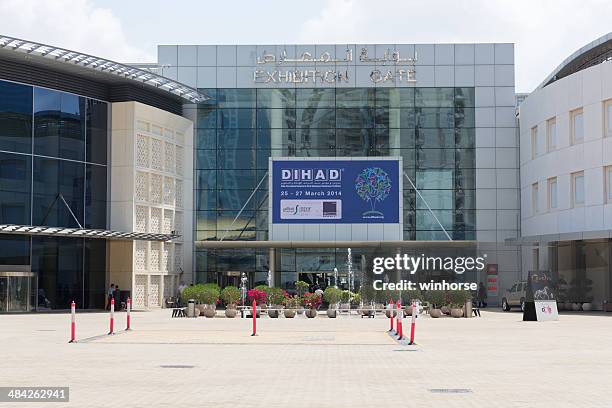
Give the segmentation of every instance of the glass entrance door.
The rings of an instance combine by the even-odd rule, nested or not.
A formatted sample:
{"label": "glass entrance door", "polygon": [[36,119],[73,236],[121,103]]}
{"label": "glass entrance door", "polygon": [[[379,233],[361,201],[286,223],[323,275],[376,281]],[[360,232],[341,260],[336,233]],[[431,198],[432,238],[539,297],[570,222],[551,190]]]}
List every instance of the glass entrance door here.
{"label": "glass entrance door", "polygon": [[32,295],[34,287],[34,274],[30,272],[0,272],[0,312],[24,312],[31,311],[34,306],[32,302]]}

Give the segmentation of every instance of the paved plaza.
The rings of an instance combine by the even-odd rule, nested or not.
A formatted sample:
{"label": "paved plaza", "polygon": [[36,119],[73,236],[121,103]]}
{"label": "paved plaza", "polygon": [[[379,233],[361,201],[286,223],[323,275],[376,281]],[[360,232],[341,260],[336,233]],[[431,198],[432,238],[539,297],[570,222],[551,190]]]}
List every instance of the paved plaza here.
{"label": "paved plaza", "polygon": [[[69,314],[0,315],[0,386],[70,386],[70,404],[50,403],[43,406],[96,407],[264,407],[268,408],[315,407],[605,407],[612,406],[611,378],[612,374],[612,314],[562,314],[558,322],[521,322],[521,313],[483,312],[481,318],[463,319],[422,317],[418,319],[416,347],[399,344],[386,333],[390,322],[386,318],[362,319],[355,316],[330,319],[321,314],[318,318],[272,319],[265,316],[258,320],[258,337],[251,337],[251,319],[170,318],[171,310],[133,313],[133,331],[108,337],[108,315],[104,313],[82,313],[77,316],[77,344],[69,344]],[[125,323],[125,313],[117,313],[117,326],[122,329]],[[2,406],[39,406],[39,403],[11,403]]]}

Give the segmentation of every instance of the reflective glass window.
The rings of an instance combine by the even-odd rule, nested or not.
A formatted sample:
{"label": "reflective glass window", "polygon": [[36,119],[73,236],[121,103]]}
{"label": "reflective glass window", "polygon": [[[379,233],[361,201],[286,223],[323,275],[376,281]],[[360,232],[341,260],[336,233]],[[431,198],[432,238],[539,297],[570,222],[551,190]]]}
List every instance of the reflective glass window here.
{"label": "reflective glass window", "polygon": [[296,109],[288,108],[283,109],[279,108],[271,108],[269,109],[257,109],[257,128],[296,128]]}
{"label": "reflective glass window", "polygon": [[32,146],[32,87],[3,81],[0,81],[0,150],[30,153]]}
{"label": "reflective glass window", "polygon": [[83,224],[83,205],[85,170],[84,163],[38,157],[34,157],[33,210],[33,225],[79,227],[67,207],[58,196],[61,192],[71,211],[82,226]]}
{"label": "reflective glass window", "polygon": [[218,169],[246,169],[255,168],[255,160],[256,156],[255,151],[243,149],[226,149],[218,151]]}
{"label": "reflective glass window", "polygon": [[333,129],[336,125],[336,113],[335,109],[327,108],[298,108],[296,112],[296,127],[308,129],[313,128],[326,128]]}
{"label": "reflective glass window", "polygon": [[215,149],[217,146],[217,133],[216,129],[195,129],[196,138],[195,143],[195,149]]}
{"label": "reflective glass window", "polygon": [[454,107],[454,88],[415,88],[415,106],[420,107]]}
{"label": "reflective glass window", "polygon": [[86,164],[86,183],[85,206],[85,228],[103,229],[107,228],[106,217],[107,187],[107,167],[98,165]]}
{"label": "reflective glass window", "polygon": [[295,108],[295,89],[257,89],[257,108]]}
{"label": "reflective glass window", "polygon": [[254,129],[221,129],[217,131],[217,146],[221,149],[245,149],[254,148],[255,144],[255,135],[256,133]]}
{"label": "reflective glass window", "polygon": [[353,109],[336,109],[336,127],[345,129],[348,128],[373,128],[375,121],[375,110],[372,108],[357,108]]}
{"label": "reflective glass window", "polygon": [[375,107],[375,88],[336,88],[336,108],[346,108]]}
{"label": "reflective glass window", "polygon": [[40,88],[34,88],[34,154],[84,161],[85,157],[85,98],[62,92]]}
{"label": "reflective glass window", "polygon": [[231,89],[218,89],[217,94],[217,105],[221,108],[256,108],[256,89],[250,88],[233,88]]}
{"label": "reflective glass window", "polygon": [[86,108],[87,118],[86,137],[87,161],[100,164],[106,164],[107,159],[108,115],[108,104],[104,102],[88,99]]}
{"label": "reflective glass window", "polygon": [[336,92],[336,88],[306,89],[297,88],[296,91],[296,107],[301,108],[334,108],[336,104],[335,102]]}
{"label": "reflective glass window", "polygon": [[0,265],[30,265],[30,237],[21,235],[8,235],[2,234],[0,237]]}
{"label": "reflective glass window", "polygon": [[11,224],[26,225],[30,224],[30,204],[31,182],[31,156],[6,153],[0,152],[0,224]]}
{"label": "reflective glass window", "polygon": [[428,148],[454,148],[455,144],[455,131],[452,129],[417,129],[416,134],[417,136],[416,141],[417,147]]}
{"label": "reflective glass window", "polygon": [[217,129],[225,129],[229,128],[233,129],[238,128],[256,128],[256,109],[218,109],[217,112],[218,119],[217,120]]}

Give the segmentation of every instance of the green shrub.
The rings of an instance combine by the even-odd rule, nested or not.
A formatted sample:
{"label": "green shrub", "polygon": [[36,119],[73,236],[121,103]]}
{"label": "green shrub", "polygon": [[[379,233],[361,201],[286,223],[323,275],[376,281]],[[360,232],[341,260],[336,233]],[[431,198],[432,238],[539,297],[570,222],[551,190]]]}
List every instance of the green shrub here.
{"label": "green shrub", "polygon": [[284,301],[287,296],[287,292],[284,290],[280,288],[276,287],[271,287],[273,288],[268,288],[267,295],[268,293],[268,299],[272,305],[282,305]]}
{"label": "green shrub", "polygon": [[234,286],[226,286],[221,292],[221,297],[223,301],[226,305],[237,304],[241,297],[241,294],[240,289]]}
{"label": "green shrub", "polygon": [[471,292],[464,290],[453,290],[448,292],[448,299],[451,307],[460,308],[464,306],[467,301],[471,299]]}
{"label": "green shrub", "polygon": [[375,301],[376,299],[376,293],[377,291],[369,284],[363,284],[359,290],[360,299],[364,302],[368,302]]}
{"label": "green shrub", "polygon": [[220,291],[218,285],[214,284],[196,284],[196,285],[185,288],[182,295],[183,301],[186,302],[190,299],[194,299],[196,303],[207,304],[216,304],[218,300],[220,295]]}
{"label": "green shrub", "polygon": [[420,290],[416,289],[412,290],[401,291],[401,298],[402,304],[407,305],[411,304],[413,300],[417,300],[419,301],[423,300],[423,296]]}
{"label": "green shrub", "polygon": [[308,291],[309,287],[309,284],[306,282],[300,280],[296,282],[296,291],[299,297],[300,296],[304,296],[304,294]]}
{"label": "green shrub", "polygon": [[348,303],[351,299],[353,294],[348,290],[343,290],[341,294],[341,302],[344,303]]}
{"label": "green shrub", "polygon": [[324,300],[330,304],[330,305],[338,303],[341,299],[342,295],[342,291],[340,289],[330,286],[325,289],[323,296]]}
{"label": "green shrub", "polygon": [[446,305],[446,296],[444,291],[438,290],[431,290],[426,293],[426,298],[435,308],[439,308]]}

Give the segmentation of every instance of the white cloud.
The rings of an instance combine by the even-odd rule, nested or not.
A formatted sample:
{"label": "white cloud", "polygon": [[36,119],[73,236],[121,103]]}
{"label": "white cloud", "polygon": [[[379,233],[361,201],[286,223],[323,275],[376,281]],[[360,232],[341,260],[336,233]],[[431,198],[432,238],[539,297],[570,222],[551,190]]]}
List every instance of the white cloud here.
{"label": "white cloud", "polygon": [[139,48],[130,45],[123,31],[120,20],[116,17],[110,9],[94,6],[90,0],[1,0],[0,5],[0,34],[2,34],[70,49],[113,60],[129,62],[150,62],[156,60],[155,56],[148,54]]}
{"label": "white cloud", "polygon": [[569,0],[545,0],[531,1],[509,0],[421,0],[374,2],[366,0],[328,0],[317,16],[304,22],[299,33],[299,41],[306,43],[390,43],[515,42],[516,85],[517,91],[528,91],[534,88],[558,65],[573,52],[589,42],[610,31],[609,18],[612,13],[612,2],[605,0],[584,0],[580,2]]}

